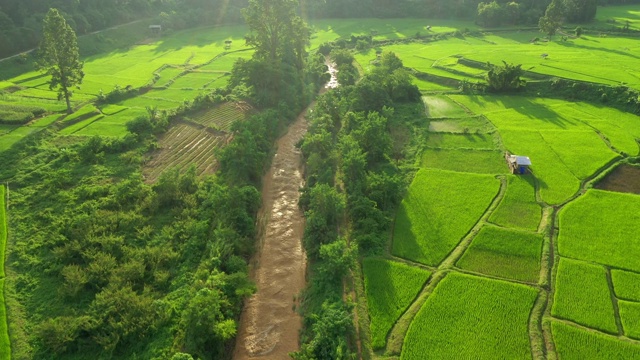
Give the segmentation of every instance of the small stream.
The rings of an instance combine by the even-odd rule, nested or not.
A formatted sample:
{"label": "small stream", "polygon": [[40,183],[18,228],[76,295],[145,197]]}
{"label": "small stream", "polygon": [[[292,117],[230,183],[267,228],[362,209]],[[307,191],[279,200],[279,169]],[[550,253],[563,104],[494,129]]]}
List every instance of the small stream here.
{"label": "small stream", "polygon": [[[306,257],[302,244],[305,220],[303,212],[298,208],[299,190],[304,184],[302,169],[302,155],[295,145],[300,141],[307,131],[306,115],[309,108],[314,107],[315,101],[298,116],[296,120],[289,128],[287,133],[278,140],[276,153],[269,172],[264,176],[262,194],[263,205],[258,216],[262,231],[259,249],[253,260],[252,277],[257,285],[257,291],[245,304],[240,321],[234,355],[234,360],[265,359],[289,359],[288,354],[299,349],[299,333],[302,327],[302,319],[295,310],[297,303],[296,298],[305,287]],[[333,65],[327,62],[331,75],[331,80],[322,91],[337,87],[336,71]]]}

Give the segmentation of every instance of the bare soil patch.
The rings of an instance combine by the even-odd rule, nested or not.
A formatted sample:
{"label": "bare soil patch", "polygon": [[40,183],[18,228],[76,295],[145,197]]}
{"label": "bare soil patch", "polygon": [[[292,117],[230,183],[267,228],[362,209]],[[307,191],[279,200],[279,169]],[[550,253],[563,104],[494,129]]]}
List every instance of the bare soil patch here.
{"label": "bare soil patch", "polygon": [[640,194],[640,167],[624,164],[617,167],[604,178],[594,185],[595,188],[604,190],[628,193]]}

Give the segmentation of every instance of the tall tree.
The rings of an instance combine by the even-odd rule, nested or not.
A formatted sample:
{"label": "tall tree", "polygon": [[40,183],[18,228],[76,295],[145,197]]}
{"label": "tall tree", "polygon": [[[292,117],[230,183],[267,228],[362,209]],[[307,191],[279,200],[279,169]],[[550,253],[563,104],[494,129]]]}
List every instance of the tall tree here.
{"label": "tall tree", "polygon": [[301,71],[306,55],[306,47],[309,43],[310,33],[309,28],[296,12],[298,4],[297,0],[250,0],[249,6],[244,11],[245,20],[252,33],[246,38],[247,44],[255,46],[257,57],[275,64],[283,59],[294,65]]}
{"label": "tall tree", "polygon": [[557,0],[553,0],[548,6],[545,12],[545,15],[539,19],[539,27],[540,31],[546,34],[551,38],[562,25],[562,23],[565,13],[563,3]]}
{"label": "tall tree", "polygon": [[70,99],[73,94],[72,88],[81,83],[84,76],[83,65],[79,58],[79,51],[76,34],[56,8],[51,8],[44,19],[43,32],[43,38],[39,50],[39,55],[38,68],[51,76],[50,89],[58,88],[58,99],[64,98],[67,105],[67,113],[72,113]]}

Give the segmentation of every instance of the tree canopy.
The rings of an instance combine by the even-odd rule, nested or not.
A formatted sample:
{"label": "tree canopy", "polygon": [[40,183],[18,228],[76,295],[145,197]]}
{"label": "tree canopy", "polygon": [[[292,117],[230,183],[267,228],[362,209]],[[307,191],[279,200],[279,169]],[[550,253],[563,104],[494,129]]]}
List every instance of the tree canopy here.
{"label": "tree canopy", "polygon": [[73,92],[72,88],[81,83],[84,76],[83,67],[83,62],[80,61],[76,35],[56,8],[51,8],[44,20],[43,29],[43,39],[39,49],[39,58],[38,67],[51,76],[50,89],[58,88],[58,99],[65,99],[68,113],[72,112],[70,101]]}

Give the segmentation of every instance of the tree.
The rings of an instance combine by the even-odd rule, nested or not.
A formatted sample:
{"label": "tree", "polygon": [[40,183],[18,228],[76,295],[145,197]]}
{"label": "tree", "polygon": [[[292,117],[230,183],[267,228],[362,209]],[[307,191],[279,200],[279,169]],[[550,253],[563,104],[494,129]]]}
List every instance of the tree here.
{"label": "tree", "polygon": [[43,30],[43,38],[39,50],[39,57],[38,65],[39,69],[44,71],[51,76],[50,89],[58,88],[58,99],[64,98],[67,105],[67,113],[71,114],[73,112],[71,107],[70,100],[73,93],[71,89],[81,83],[84,76],[83,65],[79,58],[79,50],[75,33],[56,8],[51,8],[44,19]]}
{"label": "tree", "polygon": [[598,4],[596,0],[564,0],[565,13],[569,22],[578,23],[584,23],[592,21],[595,17]]}
{"label": "tree", "polygon": [[309,44],[310,32],[306,24],[296,13],[297,0],[250,0],[249,6],[243,12],[251,33],[246,39],[247,44],[256,47],[256,57],[274,63],[284,60],[290,63],[295,63],[298,70],[302,70],[306,53],[305,48]]}
{"label": "tree", "polygon": [[524,72],[521,67],[521,64],[517,65],[509,64],[503,61],[504,66],[494,65],[488,62],[489,70],[486,77],[489,90],[493,92],[508,92],[517,90],[525,85],[525,81],[520,78]]}
{"label": "tree", "polygon": [[550,36],[550,38],[556,33],[557,29],[561,27],[564,16],[564,6],[557,0],[552,0],[552,1],[547,8],[544,16],[540,18],[538,23],[540,31]]}

